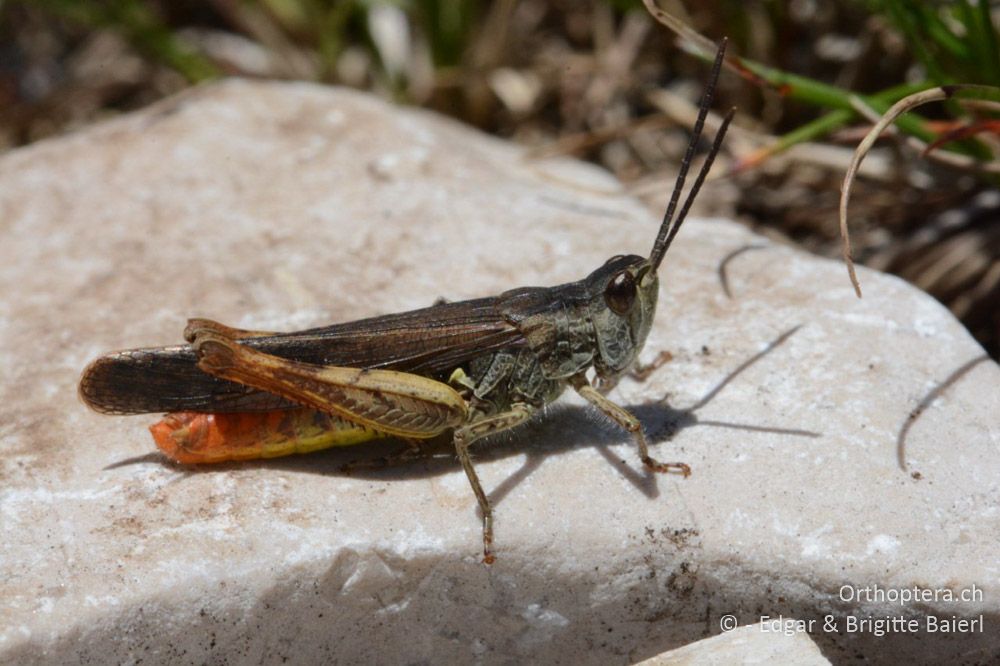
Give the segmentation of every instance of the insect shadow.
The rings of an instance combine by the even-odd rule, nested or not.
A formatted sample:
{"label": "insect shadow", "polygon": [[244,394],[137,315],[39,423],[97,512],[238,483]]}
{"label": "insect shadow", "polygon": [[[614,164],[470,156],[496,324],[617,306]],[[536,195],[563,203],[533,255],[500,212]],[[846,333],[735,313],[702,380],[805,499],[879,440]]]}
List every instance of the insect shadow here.
{"label": "insect shadow", "polygon": [[[630,435],[607,421],[595,410],[587,406],[559,405],[548,409],[543,415],[516,429],[496,434],[477,443],[474,450],[477,461],[486,462],[519,455],[525,457],[522,466],[498,484],[489,494],[491,502],[498,503],[535,471],[550,456],[589,446],[594,448],[625,478],[650,499],[658,497],[657,475],[626,462],[611,448],[633,443]],[[387,439],[365,445],[373,457],[358,462],[360,447],[332,449],[307,456],[298,456],[213,466],[213,470],[256,465],[296,472],[386,480],[418,479],[442,475],[460,469],[448,437],[433,440],[423,446],[421,455],[401,461],[386,463],[385,458],[399,451],[401,445],[397,440]],[[626,407],[641,421],[652,445],[668,441],[683,429],[696,426],[721,427],[746,431],[798,437],[819,438],[822,434],[808,430],[699,419],[696,412],[710,403],[738,376],[773,352],[797,332],[802,326],[795,326],[778,336],[762,350],[750,357],[734,369],[694,404],[681,408],[671,406],[663,400]],[[527,441],[533,442],[529,449],[524,445]],[[165,465],[176,465],[163,459]]]}

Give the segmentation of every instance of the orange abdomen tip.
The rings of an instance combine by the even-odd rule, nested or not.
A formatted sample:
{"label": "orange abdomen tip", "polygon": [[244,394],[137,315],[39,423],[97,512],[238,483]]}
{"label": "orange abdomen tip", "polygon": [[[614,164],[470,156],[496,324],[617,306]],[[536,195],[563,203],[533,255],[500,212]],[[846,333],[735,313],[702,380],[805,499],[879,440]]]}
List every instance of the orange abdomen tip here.
{"label": "orange abdomen tip", "polygon": [[213,414],[188,412],[171,413],[150,427],[156,446],[172,460],[186,464],[202,464],[276,457],[299,453],[305,453],[331,447],[355,445],[385,436],[373,430],[327,414],[306,409],[294,409],[281,411]]}

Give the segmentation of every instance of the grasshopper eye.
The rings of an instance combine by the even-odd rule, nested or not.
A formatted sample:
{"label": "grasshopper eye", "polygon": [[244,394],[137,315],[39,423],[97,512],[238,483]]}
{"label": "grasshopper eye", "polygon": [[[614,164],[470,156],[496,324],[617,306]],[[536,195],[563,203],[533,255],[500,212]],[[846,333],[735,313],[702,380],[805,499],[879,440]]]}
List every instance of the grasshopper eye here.
{"label": "grasshopper eye", "polygon": [[622,271],[616,275],[608,284],[605,290],[604,295],[605,301],[610,309],[618,315],[623,316],[627,314],[631,309],[634,303],[636,296],[636,284],[634,279],[628,271]]}

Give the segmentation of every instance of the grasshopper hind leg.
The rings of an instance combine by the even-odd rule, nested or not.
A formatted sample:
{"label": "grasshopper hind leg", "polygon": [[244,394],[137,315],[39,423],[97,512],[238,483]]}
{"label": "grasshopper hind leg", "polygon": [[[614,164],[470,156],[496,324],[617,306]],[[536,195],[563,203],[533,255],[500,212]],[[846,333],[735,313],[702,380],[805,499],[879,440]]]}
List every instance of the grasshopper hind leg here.
{"label": "grasshopper hind leg", "polygon": [[285,359],[250,348],[225,335],[224,327],[200,322],[197,328],[190,331],[199,369],[211,375],[250,386],[384,434],[405,438],[428,439],[467,423],[467,406],[461,396],[448,385],[426,377],[396,371],[311,364]]}
{"label": "grasshopper hind leg", "polygon": [[359,470],[382,469],[421,458],[427,455],[422,446],[423,440],[413,438],[397,437],[404,445],[393,453],[370,459],[351,461],[341,466],[341,471],[349,474],[354,471]]}
{"label": "grasshopper hind leg", "polygon": [[496,560],[492,549],[493,537],[493,520],[492,507],[474,468],[469,451],[470,445],[476,440],[493,433],[512,428],[527,421],[535,411],[530,405],[523,403],[514,403],[508,411],[480,419],[456,429],[453,438],[456,454],[466,474],[480,507],[483,523],[483,563],[491,564]]}

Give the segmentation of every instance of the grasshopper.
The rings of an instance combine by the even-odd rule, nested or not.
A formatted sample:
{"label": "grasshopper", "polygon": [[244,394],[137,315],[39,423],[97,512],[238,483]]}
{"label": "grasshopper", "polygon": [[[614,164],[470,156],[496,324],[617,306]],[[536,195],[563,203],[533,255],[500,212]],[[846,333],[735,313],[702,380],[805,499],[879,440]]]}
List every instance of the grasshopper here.
{"label": "grasshopper", "polygon": [[455,451],[481,508],[484,563],[493,563],[493,510],[472,463],[469,447],[482,437],[520,425],[570,387],[633,436],[643,465],[654,472],[690,474],[686,463],[663,463],[651,458],[641,424],[634,416],[604,395],[635,364],[653,322],[658,295],[658,269],[717,155],[734,110],[725,117],[707,157],[675,219],[681,192],[705,120],[724,56],[725,42],[719,49],[699,109],[699,114],[667,208],[649,257],[616,255],[581,281],[550,287],[524,287],[497,296],[435,305],[427,308],[292,333],[237,330],[206,319],[191,319],[185,331],[186,345],[128,350],[99,357],[84,370],[79,389],[83,401],[98,412],[113,414],[168,412],[164,420],[150,428],[159,447],[177,461],[194,463],[275,456],[393,436],[418,449],[419,442],[451,431]]}

